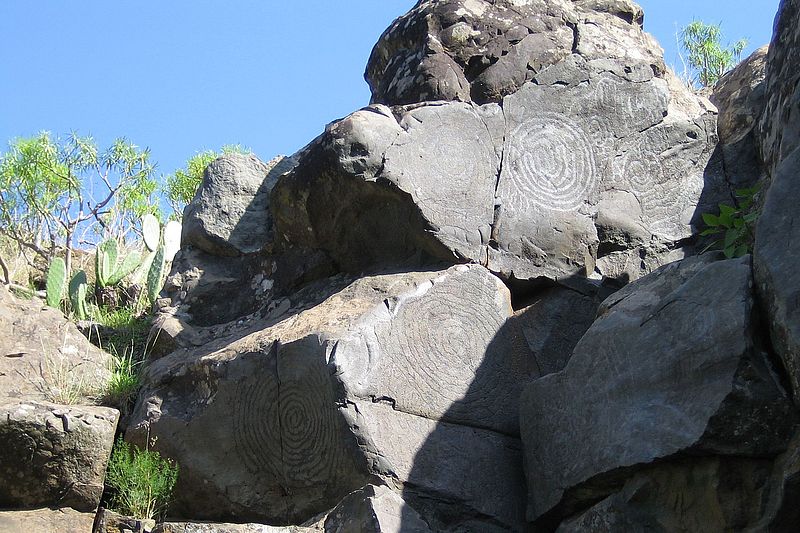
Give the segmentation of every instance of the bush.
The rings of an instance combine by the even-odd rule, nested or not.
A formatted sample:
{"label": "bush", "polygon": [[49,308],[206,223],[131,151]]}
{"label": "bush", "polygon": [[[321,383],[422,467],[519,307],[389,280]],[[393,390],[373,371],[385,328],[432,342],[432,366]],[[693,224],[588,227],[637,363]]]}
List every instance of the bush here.
{"label": "bush", "polygon": [[109,463],[106,479],[106,485],[112,489],[111,508],[115,512],[140,519],[155,519],[163,517],[169,503],[179,472],[178,466],[169,460],[162,458],[158,452],[149,450],[142,450],[128,444],[120,438],[115,445]]}

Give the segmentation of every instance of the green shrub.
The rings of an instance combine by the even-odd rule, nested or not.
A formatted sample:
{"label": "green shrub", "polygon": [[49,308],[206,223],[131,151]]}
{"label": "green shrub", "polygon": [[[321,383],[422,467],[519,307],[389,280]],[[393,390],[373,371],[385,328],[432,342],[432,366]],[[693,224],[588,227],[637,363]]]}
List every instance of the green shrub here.
{"label": "green shrub", "polygon": [[155,519],[163,517],[169,503],[178,475],[178,465],[161,457],[157,451],[142,450],[128,444],[120,438],[115,445],[110,458],[106,479],[106,485],[112,489],[111,508],[115,512],[140,519]]}
{"label": "green shrub", "polygon": [[715,247],[723,251],[727,258],[739,257],[751,253],[754,239],[754,229],[760,213],[754,206],[754,199],[761,187],[757,185],[751,188],[736,190],[737,207],[723,204],[719,205],[719,215],[704,212],[702,216],[707,228],[699,235],[704,236],[720,236],[702,251]]}

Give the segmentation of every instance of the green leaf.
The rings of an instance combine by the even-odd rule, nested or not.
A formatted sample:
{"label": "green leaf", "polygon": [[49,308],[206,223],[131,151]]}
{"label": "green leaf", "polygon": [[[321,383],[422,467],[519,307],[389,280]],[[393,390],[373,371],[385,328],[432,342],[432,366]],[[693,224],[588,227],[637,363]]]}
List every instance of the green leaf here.
{"label": "green leaf", "polygon": [[716,227],[720,225],[719,217],[713,214],[709,213],[702,213],[702,217],[705,224],[711,227]]}
{"label": "green leaf", "polygon": [[734,255],[737,257],[741,257],[749,253],[749,249],[747,245],[745,244],[741,244],[736,248],[735,253]]}
{"label": "green leaf", "polygon": [[729,229],[725,234],[723,245],[726,249],[733,246],[741,236],[740,232],[735,229]]}
{"label": "green leaf", "polygon": [[726,258],[733,258],[735,255],[735,247],[731,246],[732,247],[724,247],[723,252]]}
{"label": "green leaf", "polygon": [[721,230],[714,228],[708,228],[700,233],[699,235],[702,236],[706,236],[715,235],[721,232]]}

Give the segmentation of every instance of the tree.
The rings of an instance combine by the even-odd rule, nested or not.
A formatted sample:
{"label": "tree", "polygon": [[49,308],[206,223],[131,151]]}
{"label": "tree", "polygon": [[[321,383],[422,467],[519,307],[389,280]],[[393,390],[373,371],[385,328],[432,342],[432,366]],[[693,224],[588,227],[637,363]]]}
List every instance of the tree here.
{"label": "tree", "polygon": [[63,248],[68,276],[71,271],[72,253],[76,244],[98,240],[105,235],[122,239],[132,230],[143,213],[154,211],[152,197],[157,185],[153,178],[154,166],[149,159],[149,150],[143,150],[123,138],[116,139],[105,151],[100,152],[93,139],[72,134],[65,138],[52,138],[48,131],[33,137],[14,140],[9,145],[9,151],[0,157],[0,233],[15,242],[26,257],[30,254],[48,264]]}
{"label": "tree", "polygon": [[681,38],[681,46],[688,54],[689,66],[696,71],[697,76],[694,81],[702,87],[708,87],[714,85],[724,74],[738,63],[742,53],[747,44],[747,39],[742,39],[727,47],[723,47],[721,43],[722,35],[721,25],[708,24],[695,20],[688,25],[680,32]]}
{"label": "tree", "polygon": [[183,210],[193,199],[202,181],[206,167],[221,155],[232,153],[249,154],[251,151],[238,145],[224,145],[220,152],[209,150],[198,152],[187,161],[185,168],[179,169],[173,174],[166,177],[164,191],[168,203],[173,210],[173,216],[179,220],[182,216]]}

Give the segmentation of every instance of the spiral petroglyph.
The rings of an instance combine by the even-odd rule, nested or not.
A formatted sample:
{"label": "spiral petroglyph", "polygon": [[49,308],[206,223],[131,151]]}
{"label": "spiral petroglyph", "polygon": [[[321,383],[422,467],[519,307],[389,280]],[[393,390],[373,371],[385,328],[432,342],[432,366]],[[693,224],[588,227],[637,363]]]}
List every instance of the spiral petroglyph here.
{"label": "spiral petroglyph", "polygon": [[378,336],[386,354],[377,373],[383,377],[381,388],[394,397],[398,407],[405,411],[437,419],[447,412],[457,418],[469,417],[474,421],[482,421],[492,416],[491,410],[496,398],[504,394],[500,381],[507,377],[497,366],[498,362],[487,350],[500,329],[505,318],[496,305],[497,288],[493,281],[473,270],[452,274],[452,278],[437,282],[421,298],[407,302],[395,318]]}
{"label": "spiral petroglyph", "polygon": [[335,474],[343,457],[338,430],[337,409],[323,363],[317,364],[313,361],[292,359],[291,364],[296,367],[280,373],[281,361],[273,355],[273,372],[263,372],[248,378],[238,386],[236,408],[234,412],[234,427],[236,447],[239,456],[250,472],[271,475],[275,483],[284,489],[327,483]]}
{"label": "spiral petroglyph", "polygon": [[571,211],[576,209],[592,196],[596,189],[598,180],[594,149],[591,140],[582,128],[566,117],[555,113],[546,112],[539,114],[517,126],[509,135],[509,144],[504,164],[509,169],[508,174],[518,195],[510,199],[513,203],[528,202],[545,209],[557,211]]}

